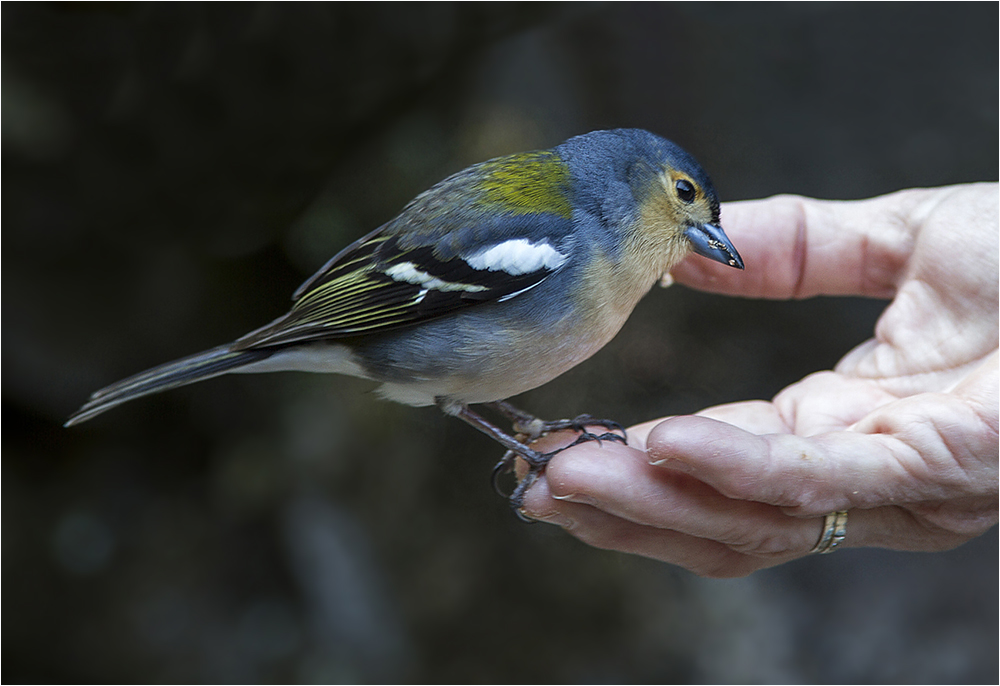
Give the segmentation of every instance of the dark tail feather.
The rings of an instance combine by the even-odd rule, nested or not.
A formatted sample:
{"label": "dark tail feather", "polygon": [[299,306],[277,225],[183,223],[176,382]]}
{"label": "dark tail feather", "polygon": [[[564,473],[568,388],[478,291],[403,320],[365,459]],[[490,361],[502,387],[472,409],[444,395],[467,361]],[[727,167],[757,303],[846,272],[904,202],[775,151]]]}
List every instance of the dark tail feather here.
{"label": "dark tail feather", "polygon": [[171,389],[223,374],[238,368],[270,357],[272,350],[253,350],[233,351],[227,346],[220,347],[165,364],[134,375],[93,393],[88,401],[63,424],[69,426],[83,422],[116,406],[139,397]]}

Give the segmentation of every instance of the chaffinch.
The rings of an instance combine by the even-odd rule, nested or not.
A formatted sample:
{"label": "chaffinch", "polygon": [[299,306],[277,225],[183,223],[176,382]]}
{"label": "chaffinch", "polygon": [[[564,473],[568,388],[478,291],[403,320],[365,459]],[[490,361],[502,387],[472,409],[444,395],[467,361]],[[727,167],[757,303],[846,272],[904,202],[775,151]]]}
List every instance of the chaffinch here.
{"label": "chaffinch", "polygon": [[[398,216],[339,252],[296,291],[288,314],[228,344],[145,371],[98,391],[65,424],[78,424],[126,401],[227,373],[294,370],[339,373],[379,381],[381,397],[416,406],[435,404],[497,440],[509,450],[494,476],[521,455],[531,468],[510,499],[519,508],[524,492],[554,453],[540,454],[527,444],[546,431],[574,427],[582,440],[624,437],[611,432],[594,436],[584,425],[620,429],[617,423],[585,417],[545,423],[503,401],[546,383],[591,356],[613,337],[651,286],[691,251],[742,270],[744,262],[719,225],[719,201],[708,176],[689,154],[672,142],[640,129],[618,129],[578,135],[551,149],[509,155],[476,164],[449,177],[413,199]],[[512,421],[517,437],[506,433],[468,407],[484,402]]]}

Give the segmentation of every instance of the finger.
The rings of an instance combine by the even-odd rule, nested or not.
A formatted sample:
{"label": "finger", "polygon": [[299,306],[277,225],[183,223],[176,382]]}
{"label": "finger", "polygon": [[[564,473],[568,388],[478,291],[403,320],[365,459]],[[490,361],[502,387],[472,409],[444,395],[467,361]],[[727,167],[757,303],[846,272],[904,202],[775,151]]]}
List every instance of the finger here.
{"label": "finger", "polygon": [[736,271],[708,260],[689,258],[671,272],[678,282],[698,289],[734,295],[784,299],[810,297],[816,295],[859,295],[882,298],[892,298],[911,252],[915,228],[910,226],[907,217],[921,203],[944,189],[920,189],[900,192],[863,201],[824,201],[795,196],[779,196],[763,200],[723,204],[722,222],[728,235],[745,260],[746,271]]}
{"label": "finger", "polygon": [[599,548],[639,555],[682,567],[702,576],[722,578],[744,576],[758,569],[780,563],[786,560],[758,558],[736,552],[717,542],[694,537],[668,530],[645,526],[620,518],[592,506],[553,499],[543,478],[528,491],[525,507],[533,518],[560,526],[584,543]]}
{"label": "finger", "polygon": [[[737,552],[757,557],[788,559],[808,552],[815,544],[821,528],[821,522],[786,515],[778,508],[758,502],[733,500],[687,474],[651,466],[645,453],[620,445],[585,444],[556,455],[547,466],[543,482],[554,500],[593,506],[616,517],[644,526],[671,531],[717,542]],[[526,508],[529,517],[544,513],[531,509],[533,499]]]}

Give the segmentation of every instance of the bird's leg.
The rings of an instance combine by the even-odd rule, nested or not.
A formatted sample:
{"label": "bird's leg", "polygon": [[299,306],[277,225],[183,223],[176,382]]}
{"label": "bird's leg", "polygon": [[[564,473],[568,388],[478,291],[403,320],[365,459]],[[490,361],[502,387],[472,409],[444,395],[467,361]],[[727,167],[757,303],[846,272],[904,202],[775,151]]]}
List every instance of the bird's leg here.
{"label": "bird's leg", "polygon": [[[500,494],[506,496],[499,484],[500,477],[513,470],[517,456],[522,457],[529,466],[528,472],[507,498],[519,517],[525,494],[553,456],[572,446],[591,441],[611,440],[626,443],[626,432],[617,422],[592,418],[588,415],[582,415],[570,420],[544,421],[519,409],[504,400],[485,404],[511,421],[517,436],[512,436],[470,409],[467,405],[440,397],[436,403],[446,414],[457,417],[495,440],[506,448],[507,452],[494,468],[491,481],[495,490]],[[543,454],[526,444],[548,433],[571,428],[579,434],[573,443]],[[599,435],[585,429],[589,426],[599,426],[609,430]]]}
{"label": "bird's leg", "polygon": [[534,450],[524,443],[506,433],[498,427],[470,409],[467,405],[443,399],[438,399],[437,404],[446,414],[459,418],[504,446],[510,452],[515,453],[523,458],[532,466],[542,467],[547,461],[544,454]]}
{"label": "bird's leg", "polygon": [[[534,450],[514,437],[509,435],[483,417],[469,409],[467,405],[438,398],[437,403],[444,413],[460,419],[503,445],[508,450],[494,468],[490,479],[495,492],[508,498],[511,506],[519,518],[526,519],[520,512],[526,491],[535,480],[548,461],[557,451],[546,454]],[[521,456],[529,464],[529,471],[509,496],[500,488],[499,478],[512,470],[517,456]]]}

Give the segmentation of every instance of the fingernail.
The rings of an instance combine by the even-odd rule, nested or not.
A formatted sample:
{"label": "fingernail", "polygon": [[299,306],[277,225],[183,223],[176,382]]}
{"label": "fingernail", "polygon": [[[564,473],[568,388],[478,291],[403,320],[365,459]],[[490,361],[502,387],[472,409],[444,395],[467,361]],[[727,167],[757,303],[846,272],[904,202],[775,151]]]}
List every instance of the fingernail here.
{"label": "fingernail", "polygon": [[558,495],[552,494],[551,497],[556,500],[589,505],[596,505],[596,501],[593,497],[576,493],[570,493],[572,494]]}
{"label": "fingernail", "polygon": [[653,466],[665,468],[685,473],[690,473],[694,471],[693,467],[687,463],[672,457],[665,457],[667,458],[650,459],[649,463]]}
{"label": "fingernail", "polygon": [[575,521],[560,512],[552,512],[542,515],[527,514],[522,508],[522,513],[524,513],[531,518],[539,521],[555,525],[565,529],[572,529],[575,525]]}

